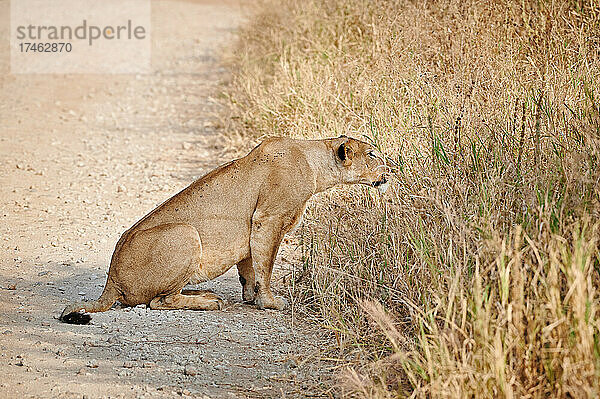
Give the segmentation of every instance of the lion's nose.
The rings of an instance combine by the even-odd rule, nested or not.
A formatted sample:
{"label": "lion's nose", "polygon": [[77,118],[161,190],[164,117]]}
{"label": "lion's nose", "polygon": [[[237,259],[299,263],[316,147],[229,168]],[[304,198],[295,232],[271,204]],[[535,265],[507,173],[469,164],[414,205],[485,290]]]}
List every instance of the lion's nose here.
{"label": "lion's nose", "polygon": [[377,187],[386,183],[387,183],[387,180],[385,176],[381,176],[383,177],[379,180],[373,183],[373,186],[376,187]]}

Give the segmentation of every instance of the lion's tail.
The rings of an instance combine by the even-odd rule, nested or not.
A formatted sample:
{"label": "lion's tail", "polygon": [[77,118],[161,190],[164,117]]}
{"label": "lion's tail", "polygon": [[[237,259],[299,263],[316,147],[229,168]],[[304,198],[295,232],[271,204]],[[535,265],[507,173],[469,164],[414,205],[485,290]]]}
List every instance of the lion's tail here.
{"label": "lion's tail", "polygon": [[85,301],[73,303],[67,306],[62,313],[59,319],[60,321],[71,324],[87,324],[91,321],[91,316],[80,312],[82,311],[90,313],[108,311],[115,302],[121,298],[121,294],[109,278],[103,290],[103,292],[97,301]]}

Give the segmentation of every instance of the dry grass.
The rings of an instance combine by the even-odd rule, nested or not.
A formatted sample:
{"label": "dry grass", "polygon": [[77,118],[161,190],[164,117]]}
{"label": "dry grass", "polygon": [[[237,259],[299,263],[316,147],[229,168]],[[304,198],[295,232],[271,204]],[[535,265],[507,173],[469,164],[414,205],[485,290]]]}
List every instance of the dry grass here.
{"label": "dry grass", "polygon": [[228,92],[234,124],[228,129],[246,140],[266,134],[317,137],[344,134],[367,137],[393,158],[398,168],[397,183],[385,197],[363,188],[335,190],[321,196],[308,210],[301,236],[304,257],[292,289],[304,312],[315,314],[337,337],[339,355],[355,365],[346,375],[346,393],[364,397],[416,396],[421,397],[597,397],[600,393],[600,241],[600,90],[600,7],[596,1],[474,1],[442,0],[431,2],[342,0],[263,2],[241,39],[235,57],[235,77]]}

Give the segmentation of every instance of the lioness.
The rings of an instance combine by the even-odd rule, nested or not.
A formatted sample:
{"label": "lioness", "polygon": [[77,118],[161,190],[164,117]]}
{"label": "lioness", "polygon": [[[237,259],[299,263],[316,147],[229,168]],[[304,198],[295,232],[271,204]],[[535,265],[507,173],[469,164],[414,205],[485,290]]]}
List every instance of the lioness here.
{"label": "lioness", "polygon": [[198,283],[217,278],[237,263],[243,301],[254,302],[260,308],[283,309],[285,301],[271,293],[270,282],[274,261],[283,237],[299,223],[310,196],[339,184],[365,184],[383,189],[387,187],[385,163],[381,155],[368,143],[342,136],[338,138],[318,140],[298,140],[287,138],[271,138],[264,141],[244,157],[230,162],[205,175],[149,213],[123,234],[117,243],[112,258],[104,291],[96,301],[74,303],[66,307],[59,318],[63,322],[85,325],[91,317],[80,312],[106,312],[117,300],[127,306],[148,305],[153,309],[183,309],[212,310],[222,308],[222,300],[212,292],[182,290],[187,283]]}

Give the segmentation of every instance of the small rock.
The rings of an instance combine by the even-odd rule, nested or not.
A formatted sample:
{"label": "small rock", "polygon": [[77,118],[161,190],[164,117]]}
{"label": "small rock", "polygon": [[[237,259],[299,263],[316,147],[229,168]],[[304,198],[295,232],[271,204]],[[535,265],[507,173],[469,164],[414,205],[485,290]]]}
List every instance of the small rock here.
{"label": "small rock", "polygon": [[193,146],[190,143],[186,142],[182,143],[182,147],[184,150],[188,150]]}
{"label": "small rock", "polygon": [[135,367],[135,364],[133,362],[129,361],[125,361],[123,364],[124,369],[125,368],[130,368],[128,369]]}
{"label": "small rock", "polygon": [[194,366],[188,365],[186,365],[184,369],[184,375],[191,376],[196,376],[197,374],[197,370]]}
{"label": "small rock", "polygon": [[118,185],[117,190],[117,192],[126,192],[126,187],[123,185]]}
{"label": "small rock", "polygon": [[93,360],[91,361],[89,361],[86,366],[89,368],[98,368],[99,365],[97,361]]}

